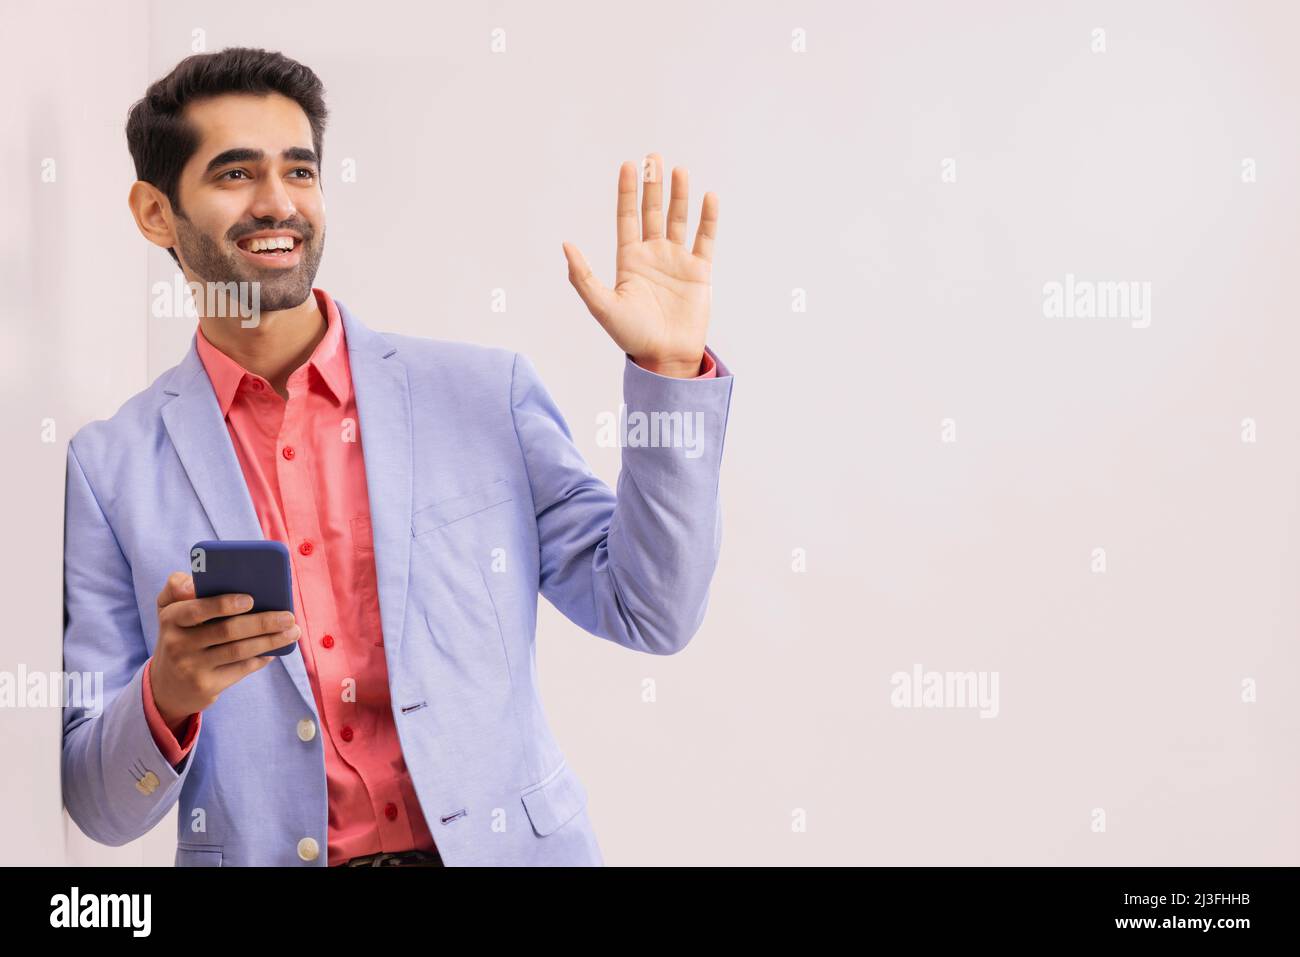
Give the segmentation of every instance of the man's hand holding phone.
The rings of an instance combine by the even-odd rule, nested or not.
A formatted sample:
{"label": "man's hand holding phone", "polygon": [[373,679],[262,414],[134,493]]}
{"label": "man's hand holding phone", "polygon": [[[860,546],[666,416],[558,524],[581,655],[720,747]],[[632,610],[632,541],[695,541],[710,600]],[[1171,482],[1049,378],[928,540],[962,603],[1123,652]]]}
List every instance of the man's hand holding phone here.
{"label": "man's hand holding phone", "polygon": [[301,634],[293,614],[287,611],[249,612],[254,600],[249,595],[225,594],[196,598],[192,575],[174,572],[157,598],[159,634],[150,669],[150,681],[156,707],[173,732],[179,734],[190,715],[210,707],[225,689],[262,668],[273,659],[264,653],[297,642]]}

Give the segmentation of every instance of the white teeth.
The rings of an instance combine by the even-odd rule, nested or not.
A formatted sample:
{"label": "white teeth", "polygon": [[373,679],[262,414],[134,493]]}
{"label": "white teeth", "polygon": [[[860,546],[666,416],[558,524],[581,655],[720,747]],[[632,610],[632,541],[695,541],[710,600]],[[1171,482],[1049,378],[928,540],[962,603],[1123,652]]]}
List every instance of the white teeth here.
{"label": "white teeth", "polygon": [[293,237],[274,237],[272,238],[262,238],[251,240],[246,247],[249,251],[255,252],[277,249],[293,250],[295,241]]}

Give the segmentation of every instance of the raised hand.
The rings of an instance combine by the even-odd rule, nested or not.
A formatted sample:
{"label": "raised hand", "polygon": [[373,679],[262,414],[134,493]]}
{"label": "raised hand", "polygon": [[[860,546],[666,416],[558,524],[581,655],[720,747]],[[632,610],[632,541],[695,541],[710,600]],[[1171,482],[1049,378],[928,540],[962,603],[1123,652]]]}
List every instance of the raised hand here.
{"label": "raised hand", "polygon": [[[685,247],[688,213],[688,172],[682,167],[673,168],[666,234],[663,212],[663,159],[658,153],[647,156],[639,178],[637,165],[627,160],[619,168],[616,229],[617,243],[615,287],[610,291],[595,277],[582,253],[572,243],[563,243],[570,280],[591,313],[625,353],[644,368],[663,375],[688,378],[698,375],[704,353],[711,298],[711,261],[718,216],[718,196],[710,191],[704,195],[693,249]],[[644,181],[639,221],[637,211],[637,178]]]}

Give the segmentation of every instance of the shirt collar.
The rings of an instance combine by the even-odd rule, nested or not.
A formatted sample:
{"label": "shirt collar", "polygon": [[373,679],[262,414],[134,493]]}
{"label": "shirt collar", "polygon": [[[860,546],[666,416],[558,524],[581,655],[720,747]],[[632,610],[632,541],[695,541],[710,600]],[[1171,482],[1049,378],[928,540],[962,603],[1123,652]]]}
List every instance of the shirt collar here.
{"label": "shirt collar", "polygon": [[[323,289],[313,288],[318,304],[327,321],[327,330],[306,364],[314,369],[336,403],[341,406],[350,399],[350,377],[348,372],[343,325],[336,304]],[[237,362],[209,342],[199,327],[196,334],[196,347],[215,392],[223,418],[227,415],[237,393],[245,379],[262,382],[264,389],[271,385],[262,377],[247,371]]]}

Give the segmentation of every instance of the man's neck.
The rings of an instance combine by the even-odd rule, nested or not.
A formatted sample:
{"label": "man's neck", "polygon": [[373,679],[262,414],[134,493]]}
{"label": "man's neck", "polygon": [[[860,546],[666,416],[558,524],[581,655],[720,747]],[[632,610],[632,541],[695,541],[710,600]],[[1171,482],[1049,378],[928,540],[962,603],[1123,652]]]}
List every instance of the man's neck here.
{"label": "man's neck", "polygon": [[245,369],[266,379],[279,395],[287,399],[287,381],[291,373],[308,360],[327,331],[327,322],[313,292],[299,305],[288,309],[261,313],[257,325],[245,328],[238,314],[227,316],[200,316],[200,325],[203,335],[211,344]]}

